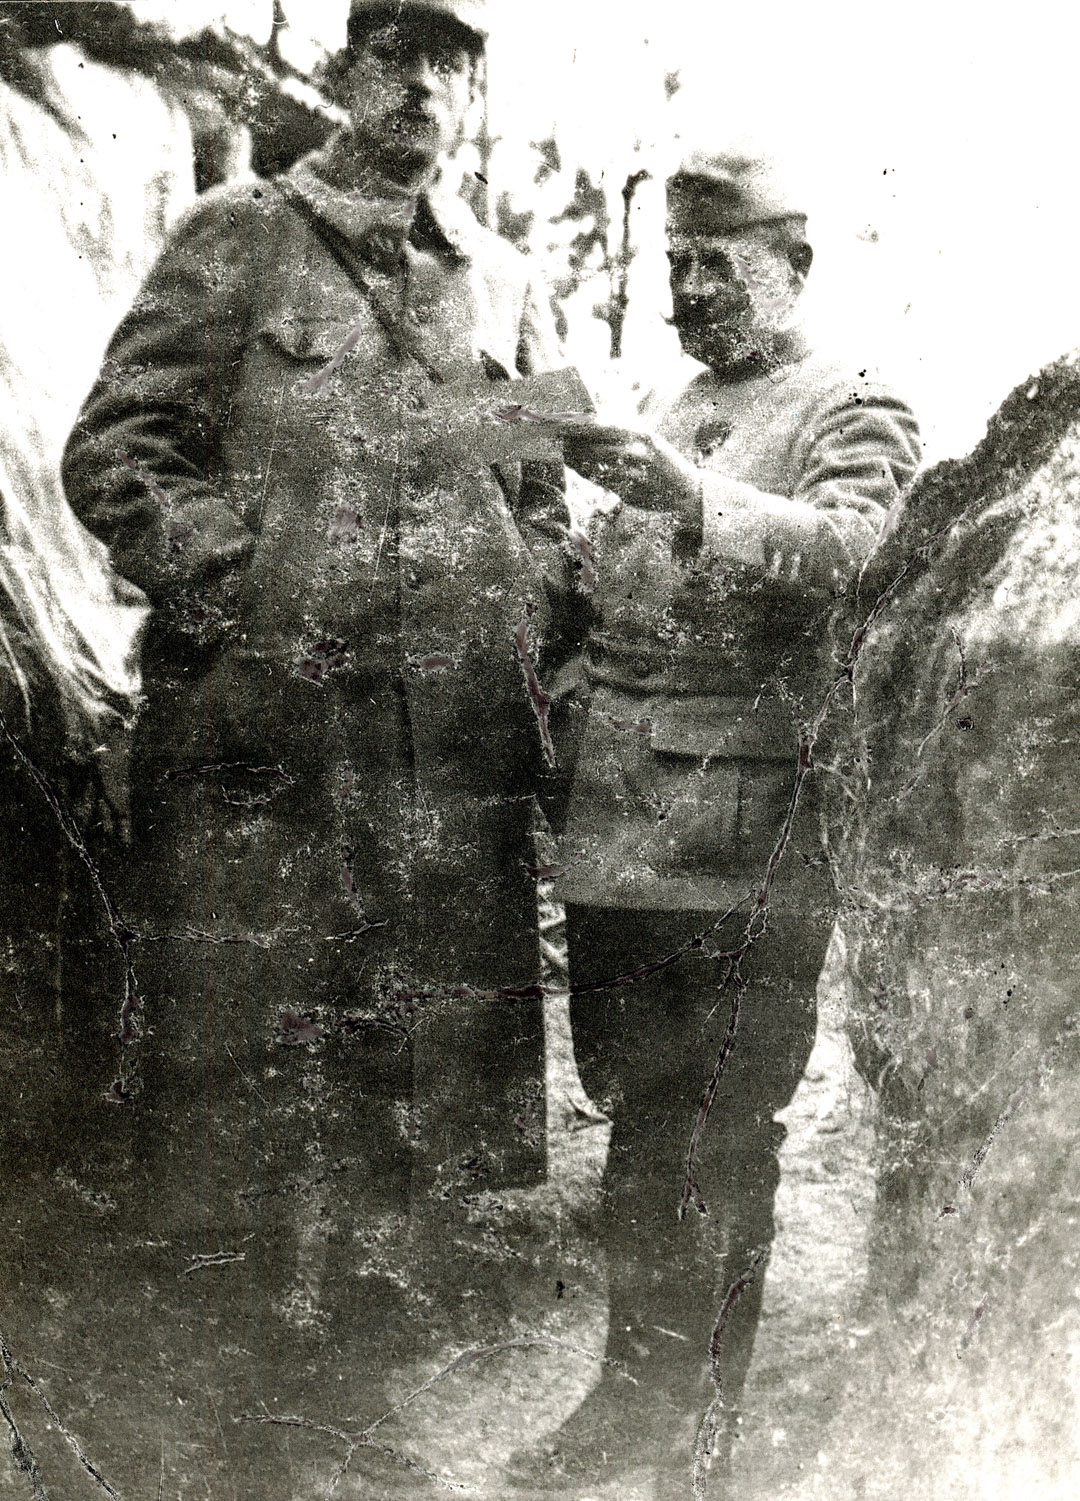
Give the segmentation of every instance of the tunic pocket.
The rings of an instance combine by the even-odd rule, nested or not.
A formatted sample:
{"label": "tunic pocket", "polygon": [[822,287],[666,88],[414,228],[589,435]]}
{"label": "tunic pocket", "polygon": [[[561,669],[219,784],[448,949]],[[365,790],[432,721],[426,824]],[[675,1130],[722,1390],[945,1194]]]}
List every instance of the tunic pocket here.
{"label": "tunic pocket", "polygon": [[749,884],[764,877],[768,861],[783,831],[795,775],[795,765],[773,761],[703,760],[671,753],[654,753],[656,825],[652,843],[653,863],[659,874],[710,877],[744,875]]}
{"label": "tunic pocket", "polygon": [[651,862],[659,874],[694,874],[711,875],[732,869],[738,862],[740,764],[729,760],[704,760],[692,754],[654,751],[652,758],[655,781],[653,792],[655,831],[652,839]]}
{"label": "tunic pocket", "polygon": [[794,761],[798,750],[798,736],[791,713],[784,705],[770,702],[759,704],[751,697],[718,695],[652,700],[647,711],[651,724],[650,740],[654,751],[701,759],[752,759]]}
{"label": "tunic pocket", "polygon": [[655,700],[650,707],[650,742],[656,814],[655,863],[661,873],[707,876],[745,872],[752,876],[759,864],[763,867],[782,829],[796,764],[798,741],[789,711],[779,703],[756,704],[752,698],[718,696]]}

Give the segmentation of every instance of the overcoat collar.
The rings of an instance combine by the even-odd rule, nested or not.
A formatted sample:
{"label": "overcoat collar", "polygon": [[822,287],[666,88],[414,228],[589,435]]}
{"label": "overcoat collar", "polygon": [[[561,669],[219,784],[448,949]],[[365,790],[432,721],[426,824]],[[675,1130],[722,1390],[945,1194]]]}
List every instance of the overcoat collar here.
{"label": "overcoat collar", "polygon": [[291,188],[308,202],[311,208],[349,240],[362,254],[375,240],[400,246],[407,240],[426,245],[462,262],[471,260],[480,228],[465,202],[447,190],[441,178],[418,195],[375,175],[365,188],[336,186],[327,180],[329,163],[335,148],[340,149],[342,137],[338,135],[327,146],[300,159],[285,176]]}

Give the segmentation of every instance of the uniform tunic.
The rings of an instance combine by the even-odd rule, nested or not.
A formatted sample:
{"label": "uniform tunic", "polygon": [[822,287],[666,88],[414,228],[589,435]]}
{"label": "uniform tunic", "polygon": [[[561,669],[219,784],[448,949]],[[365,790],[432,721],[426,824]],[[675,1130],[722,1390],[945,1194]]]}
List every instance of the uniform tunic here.
{"label": "uniform tunic", "polygon": [[[910,412],[891,391],[809,357],[771,374],[728,385],[703,372],[659,416],[658,432],[700,465],[705,499],[701,546],[687,549],[676,536],[673,517],[624,507],[607,519],[594,543],[600,622],[586,660],[590,708],[566,823],[572,870],[558,885],[564,900],[608,907],[723,910],[745,898],[779,834],[793,783],[801,727],[812,720],[835,673],[829,630],[838,596],[853,576],[918,463],[917,427]],[[715,550],[719,518],[742,504],[756,513],[748,560],[733,565]],[[776,897],[800,907],[813,894],[789,867]],[[777,522],[775,537],[760,523],[763,516]]]}

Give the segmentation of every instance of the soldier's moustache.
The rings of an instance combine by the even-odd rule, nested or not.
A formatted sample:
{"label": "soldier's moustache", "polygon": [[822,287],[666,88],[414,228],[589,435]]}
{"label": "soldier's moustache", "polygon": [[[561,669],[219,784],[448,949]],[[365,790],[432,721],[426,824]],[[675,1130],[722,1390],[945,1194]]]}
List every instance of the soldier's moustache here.
{"label": "soldier's moustache", "polygon": [[703,331],[719,325],[719,321],[709,316],[709,299],[674,299],[672,315],[663,319],[668,325],[677,328],[688,328],[697,331]]}

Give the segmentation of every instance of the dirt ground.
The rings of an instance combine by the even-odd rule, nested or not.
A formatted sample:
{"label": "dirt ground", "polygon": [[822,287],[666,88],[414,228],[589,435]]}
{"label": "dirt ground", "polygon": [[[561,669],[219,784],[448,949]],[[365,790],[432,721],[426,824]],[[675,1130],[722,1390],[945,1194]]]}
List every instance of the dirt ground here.
{"label": "dirt ground", "polygon": [[[788,1126],[778,1207],[778,1234],[766,1283],[765,1308],[746,1393],[732,1492],[743,1501],[804,1501],[829,1495],[830,1450],[826,1424],[842,1390],[846,1357],[860,1337],[856,1306],[865,1270],[865,1239],[873,1201],[871,1101],[854,1070],[842,1025],[842,999],[837,982],[822,985],[820,1033],[807,1074],[784,1118]],[[402,1372],[399,1397],[404,1405],[380,1425],[379,1439],[448,1485],[488,1498],[501,1496],[500,1476],[515,1450],[532,1447],[558,1428],[598,1378],[607,1324],[604,1269],[574,1221],[571,1199],[594,1192],[606,1150],[608,1127],[594,1114],[576,1082],[564,1004],[548,1006],[551,1178],[569,1197],[548,1196],[546,1224],[521,1242],[516,1315],[506,1341],[454,1363]],[[409,1472],[366,1451],[344,1466],[345,1446],[323,1436],[318,1442],[325,1491],[344,1501],[411,1494]],[[34,1486],[0,1453],[0,1495],[31,1496]],[[24,1413],[41,1444],[48,1444],[49,1423],[31,1400]],[[47,1477],[49,1497],[65,1495],[63,1449],[58,1470]],[[180,1495],[165,1482],[163,1496]]]}

